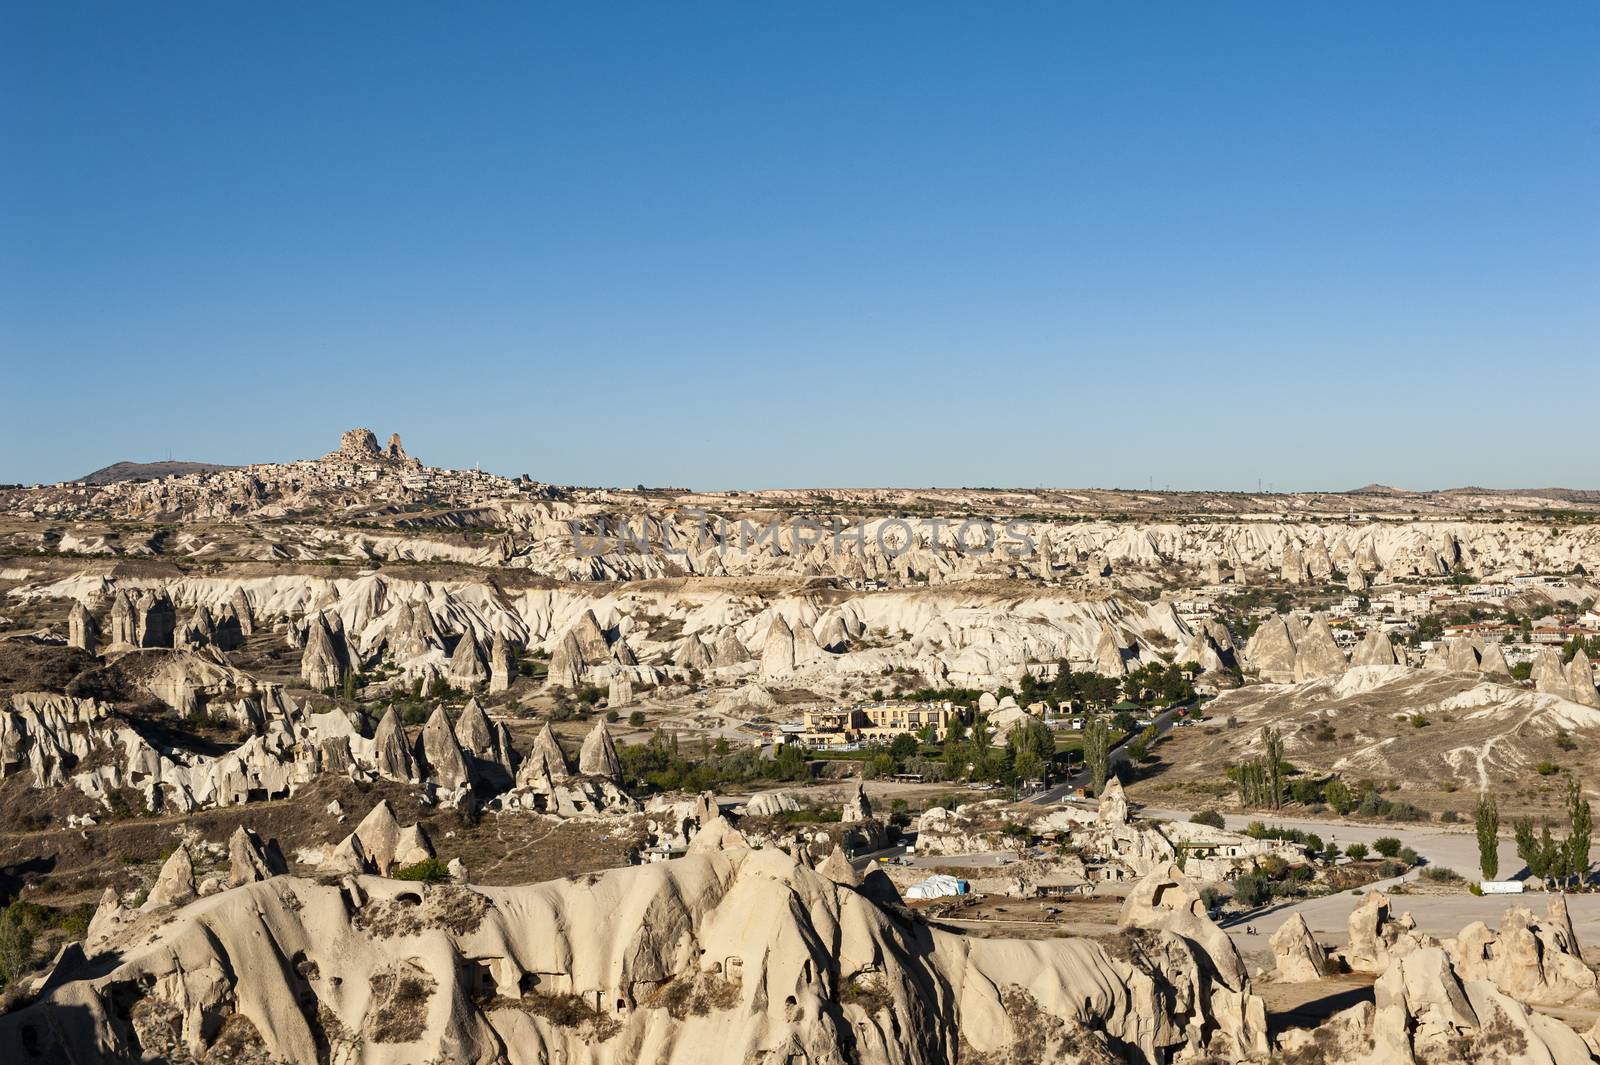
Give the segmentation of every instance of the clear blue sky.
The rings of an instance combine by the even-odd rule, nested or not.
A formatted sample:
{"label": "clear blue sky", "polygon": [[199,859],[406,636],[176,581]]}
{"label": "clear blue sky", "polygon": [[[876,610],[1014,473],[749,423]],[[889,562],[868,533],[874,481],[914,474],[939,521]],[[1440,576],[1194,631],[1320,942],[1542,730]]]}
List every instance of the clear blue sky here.
{"label": "clear blue sky", "polygon": [[398,432],[422,459],[564,482],[732,487],[889,484],[1252,487],[1600,484],[1600,3],[810,3],[486,4],[6,3],[0,34],[0,480],[55,480],[122,459],[274,460],[322,454],[349,425]]}

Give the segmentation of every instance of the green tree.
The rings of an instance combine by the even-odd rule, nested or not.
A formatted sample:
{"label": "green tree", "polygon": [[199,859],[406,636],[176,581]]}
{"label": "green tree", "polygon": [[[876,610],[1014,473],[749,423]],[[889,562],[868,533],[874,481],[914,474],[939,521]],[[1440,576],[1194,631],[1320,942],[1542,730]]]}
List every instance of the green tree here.
{"label": "green tree", "polygon": [[1258,874],[1252,873],[1239,876],[1234,882],[1233,899],[1242,906],[1248,908],[1253,908],[1262,904],[1270,898],[1271,890],[1266,878]]}
{"label": "green tree", "polygon": [[1493,880],[1497,877],[1499,869],[1498,849],[1499,815],[1497,801],[1483,793],[1479,795],[1475,811],[1475,820],[1481,872],[1484,880]]}
{"label": "green tree", "polygon": [[1265,805],[1274,810],[1281,809],[1283,794],[1283,773],[1284,765],[1282,740],[1277,728],[1267,726],[1262,729],[1267,791]]}
{"label": "green tree", "polygon": [[1402,846],[1400,839],[1386,836],[1375,839],[1372,844],[1372,849],[1385,858],[1395,858],[1399,853]]}
{"label": "green tree", "polygon": [[12,907],[0,912],[0,988],[4,987],[25,973],[30,966],[34,939],[32,931]]}
{"label": "green tree", "polygon": [[1108,724],[1102,715],[1097,715],[1086,721],[1083,737],[1083,753],[1086,767],[1089,771],[1094,794],[1099,795],[1103,790],[1109,770],[1110,740],[1110,732]]}
{"label": "green tree", "polygon": [[1587,881],[1590,863],[1589,857],[1593,827],[1592,812],[1589,801],[1583,797],[1577,778],[1569,778],[1568,790],[1569,833],[1565,846],[1564,877],[1577,879],[1580,886]]}
{"label": "green tree", "polygon": [[1014,760],[1013,769],[1016,779],[1020,782],[1041,778],[1045,764],[1032,749],[1025,749],[1018,752]]}
{"label": "green tree", "polygon": [[1541,880],[1553,877],[1564,862],[1564,849],[1553,839],[1548,820],[1542,821],[1539,833],[1535,834],[1532,818],[1524,817],[1517,820],[1513,826],[1519,858],[1527,865],[1530,875]]}
{"label": "green tree", "polygon": [[903,760],[915,756],[919,750],[919,745],[915,736],[910,733],[901,733],[895,737],[890,746],[890,754],[897,760]]}

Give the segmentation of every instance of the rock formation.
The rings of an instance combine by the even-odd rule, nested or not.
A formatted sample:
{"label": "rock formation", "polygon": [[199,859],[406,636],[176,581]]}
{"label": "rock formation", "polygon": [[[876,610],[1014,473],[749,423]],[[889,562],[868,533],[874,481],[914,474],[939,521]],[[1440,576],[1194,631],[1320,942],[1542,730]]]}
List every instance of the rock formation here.
{"label": "rock formation", "polygon": [[1523,1004],[1556,1007],[1580,1005],[1590,1008],[1600,1005],[1596,974],[1583,962],[1563,895],[1551,894],[1545,919],[1537,920],[1527,908],[1514,907],[1505,911],[1498,931],[1492,932],[1481,922],[1473,922],[1455,938],[1451,952],[1457,973],[1465,979],[1485,980]]}
{"label": "rock formation", "polygon": [[1287,983],[1309,982],[1323,979],[1329,968],[1326,952],[1316,941],[1302,916],[1296,912],[1272,936],[1270,942],[1275,960],[1277,981]]}
{"label": "rock formation", "polygon": [[1295,643],[1294,678],[1297,682],[1313,678],[1337,675],[1347,667],[1347,662],[1328,625],[1326,617],[1320,613],[1315,615]]}
{"label": "rock formation", "polygon": [[1290,626],[1292,619],[1282,615],[1274,615],[1261,622],[1256,631],[1246,645],[1244,655],[1246,664],[1264,681],[1286,683],[1295,680],[1296,638]]}
{"label": "rock formation", "polygon": [[192,857],[187,845],[180,844],[166,860],[141,909],[149,911],[165,907],[181,906],[194,899],[197,895]]}
{"label": "rock formation", "polygon": [[287,866],[275,840],[264,842],[251,830],[241,825],[233,833],[228,843],[229,869],[227,887],[232,888],[286,874]]}
{"label": "rock formation", "polygon": [[1381,629],[1374,627],[1368,631],[1362,642],[1358,645],[1351,659],[1351,666],[1387,666],[1402,664],[1391,642]]}
{"label": "rock formation", "polygon": [[848,824],[873,819],[873,811],[861,779],[857,777],[842,807],[841,822]]}
{"label": "rock formation", "polygon": [[781,615],[774,615],[763,644],[760,668],[760,676],[765,679],[784,678],[793,674],[796,666],[796,643],[794,633]]}
{"label": "rock formation", "polygon": [[578,764],[579,772],[585,776],[599,777],[615,783],[620,783],[623,775],[623,765],[605,720],[599,720],[582,743]]}
{"label": "rock formation", "polygon": [[0,1018],[0,1060],[23,1061],[42,1043],[65,1060],[104,1061],[155,1055],[168,1060],[346,1061],[654,1061],[669,1065],[796,1061],[916,1065],[962,1059],[1163,1061],[1196,1046],[1230,1061],[1267,1054],[1260,1008],[1202,920],[1165,910],[1177,890],[1135,915],[1145,948],[1116,953],[1087,938],[1020,941],[969,938],[906,924],[855,888],[772,849],[740,848],[734,835],[681,859],[536,886],[485,889],[364,879],[346,884],[280,877],[222,892],[154,924],[105,921],[109,963],[98,967],[68,960],[32,1004]]}
{"label": "rock formation", "polygon": [[1504,682],[1510,682],[1512,676],[1500,643],[1488,643],[1484,648],[1479,665],[1479,670],[1492,679]]}
{"label": "rock formation", "polygon": [[437,707],[424,726],[417,741],[414,756],[425,777],[443,792],[460,795],[470,788],[471,775],[450,719],[443,707]]}
{"label": "rock formation", "polygon": [[310,620],[300,664],[300,674],[308,687],[321,690],[335,688],[341,683],[348,668],[348,659],[334,633],[326,615],[319,613]]}
{"label": "rock formation", "polygon": [[451,656],[447,675],[452,686],[464,690],[472,690],[489,680],[489,669],[481,646],[473,633],[469,631],[461,636]]}
{"label": "rock formation", "polygon": [[1397,918],[1392,915],[1388,896],[1370,889],[1347,919],[1348,943],[1339,956],[1341,963],[1354,972],[1383,972],[1394,954],[1407,952],[1417,945],[1411,934],[1415,926],[1408,913]]}
{"label": "rock formation", "polygon": [[1092,671],[1108,676],[1123,676],[1126,672],[1123,644],[1108,623],[1102,623],[1099,638],[1094,650]]}
{"label": "rock formation", "polygon": [[417,771],[404,730],[394,710],[391,706],[386,711],[373,735],[373,759],[376,772],[381,776],[391,780],[414,783],[419,779]]}
{"label": "rock formation", "polygon": [[1549,647],[1544,647],[1537,651],[1533,659],[1531,677],[1538,692],[1556,695],[1570,699],[1574,696],[1569,678],[1561,659],[1560,650]]}
{"label": "rock formation", "polygon": [[488,665],[489,671],[489,693],[496,693],[508,690],[514,681],[516,674],[516,664],[511,645],[502,634],[497,632],[491,646]]}
{"label": "rock formation", "polygon": [[68,645],[72,647],[82,649],[93,655],[96,651],[98,639],[98,626],[93,616],[82,602],[75,601],[68,615]]}
{"label": "rock formation", "polygon": [[1592,666],[1587,653],[1580,646],[1567,666],[1567,679],[1574,701],[1586,706],[1600,707],[1600,691],[1597,691]]}
{"label": "rock formation", "polygon": [[549,662],[546,683],[547,687],[563,687],[570,690],[578,688],[583,683],[585,667],[582,651],[573,632],[568,632],[558,645]]}
{"label": "rock formation", "polygon": [[1097,818],[1101,822],[1113,824],[1127,824],[1129,819],[1128,803],[1120,779],[1113,775],[1108,778],[1098,803]]}

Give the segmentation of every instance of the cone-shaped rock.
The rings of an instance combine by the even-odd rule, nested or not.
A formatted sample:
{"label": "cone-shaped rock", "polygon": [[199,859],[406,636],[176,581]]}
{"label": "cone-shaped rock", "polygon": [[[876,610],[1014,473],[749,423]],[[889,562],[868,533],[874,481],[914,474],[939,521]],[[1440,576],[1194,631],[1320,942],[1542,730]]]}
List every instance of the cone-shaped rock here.
{"label": "cone-shaped rock", "polygon": [[725,627],[718,636],[713,655],[713,665],[718,668],[733,666],[749,661],[750,653],[740,641],[734,629]]}
{"label": "cone-shaped rock", "polygon": [[582,684],[584,665],[582,653],[574,633],[569,632],[558,645],[550,660],[546,681],[546,687],[563,687],[574,690]]}
{"label": "cone-shaped rock", "polygon": [[759,674],[764,677],[786,677],[793,673],[796,665],[794,633],[781,615],[774,615],[764,641]]}
{"label": "cone-shaped rock", "polygon": [[584,740],[579,756],[579,773],[585,776],[602,777],[615,783],[620,783],[623,771],[622,763],[614,742],[605,721],[601,719]]}
{"label": "cone-shaped rock", "polygon": [[465,690],[469,690],[488,680],[489,672],[481,646],[473,632],[469,630],[461,636],[449,661],[448,675],[452,685]]}
{"label": "cone-shaped rock", "polygon": [[1356,648],[1351,662],[1352,666],[1389,665],[1399,664],[1399,659],[1391,642],[1380,628],[1374,627],[1368,631],[1360,645]]}
{"label": "cone-shaped rock", "polygon": [[162,866],[157,879],[141,909],[147,911],[163,906],[183,905],[196,897],[193,863],[187,846],[180,844]]}
{"label": "cone-shaped rock", "polygon": [[353,835],[360,843],[362,852],[370,864],[378,873],[387,875],[394,863],[401,832],[400,826],[387,800],[380,800],[355,828]]}
{"label": "cone-shaped rock", "polygon": [[230,888],[267,879],[287,872],[286,864],[275,842],[264,842],[252,831],[241,824],[230,837],[228,848],[229,856],[229,874],[227,884]]}
{"label": "cone-shaped rock", "polygon": [[1126,671],[1122,645],[1109,623],[1102,622],[1101,630],[1094,653],[1093,672],[1108,676],[1124,676]]}
{"label": "cone-shaped rock", "polygon": [[1296,643],[1295,674],[1296,681],[1332,676],[1342,673],[1347,668],[1347,662],[1332,633],[1325,616],[1319,613],[1312,620]]}
{"label": "cone-shaped rock", "polygon": [[489,691],[492,693],[504,691],[510,688],[515,677],[516,668],[511,646],[502,634],[496,633],[491,648],[489,658]]}
{"label": "cone-shaped rock", "polygon": [[75,602],[68,616],[68,646],[85,650],[92,655],[97,651],[98,627],[92,614],[82,602]]}
{"label": "cone-shaped rock", "polygon": [[1480,672],[1496,680],[1507,681],[1511,679],[1511,673],[1500,644],[1496,643],[1490,643],[1485,646],[1479,665]]}
{"label": "cone-shaped rock", "polygon": [[1587,706],[1600,707],[1600,691],[1597,691],[1591,663],[1585,651],[1579,648],[1567,666],[1567,676],[1575,701]]}
{"label": "cone-shaped rock", "polygon": [[470,772],[448,716],[443,707],[437,707],[425,725],[417,742],[416,755],[425,771],[425,776],[437,787],[447,790],[457,789],[470,783]]}
{"label": "cone-shaped rock", "polygon": [[404,782],[414,782],[418,779],[416,767],[410,752],[404,731],[394,710],[392,706],[386,710],[373,736],[373,752],[374,768],[379,775],[387,779]]}

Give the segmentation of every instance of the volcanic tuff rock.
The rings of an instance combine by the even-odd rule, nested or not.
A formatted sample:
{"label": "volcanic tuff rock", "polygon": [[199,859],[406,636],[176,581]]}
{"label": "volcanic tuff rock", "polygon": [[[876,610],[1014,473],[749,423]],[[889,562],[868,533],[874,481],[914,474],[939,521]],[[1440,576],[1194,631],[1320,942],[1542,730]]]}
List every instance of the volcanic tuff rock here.
{"label": "volcanic tuff rock", "polygon": [[489,692],[496,693],[509,689],[515,679],[516,665],[511,645],[502,633],[496,632],[491,647],[489,657]]}
{"label": "volcanic tuff rock", "polygon": [[419,778],[416,765],[412,757],[405,734],[395,711],[392,706],[386,710],[373,734],[373,760],[377,774],[388,779],[403,782],[416,782]]}
{"label": "volcanic tuff rock", "polygon": [[85,650],[91,655],[95,653],[98,639],[98,625],[93,616],[81,602],[75,601],[69,613],[68,622],[69,631],[68,640],[69,646]]}
{"label": "volcanic tuff rock", "polygon": [[470,788],[471,776],[451,721],[443,707],[436,707],[418,737],[415,755],[427,778],[444,792],[464,795]]}
{"label": "volcanic tuff rock", "polygon": [[1545,918],[1538,921],[1528,909],[1519,906],[1506,910],[1498,930],[1492,933],[1482,922],[1473,922],[1454,939],[1451,952],[1456,971],[1464,978],[1485,980],[1495,985],[1500,991],[1525,1004],[1549,1006],[1600,1005],[1596,975],[1583,961],[1563,895],[1551,894]]}
{"label": "volcanic tuff rock", "polygon": [[919,1065],[971,1057],[1127,1061],[1190,1060],[1206,1047],[1228,1062],[1266,1053],[1260,1005],[1200,918],[1181,918],[1158,904],[1132,917],[1145,948],[1122,953],[1085,939],[1018,941],[952,936],[884,910],[858,891],[773,849],[754,851],[734,846],[692,850],[684,859],[529,887],[430,886],[355,876],[340,885],[282,876],[226,891],[111,929],[112,963],[99,969],[68,959],[34,1004],[0,1018],[0,1059],[129,1062],[157,1047],[168,1057],[208,1058],[240,1045],[262,1059],[310,1065],[322,1056],[375,1063],[497,1059],[523,1065],[561,1060],[613,1065],[636,1060],[699,1065],[792,1061]]}
{"label": "volcanic tuff rock", "polygon": [[1402,663],[1391,642],[1381,629],[1374,627],[1366,635],[1353,654],[1351,661],[1351,666],[1390,666]]}
{"label": "volcanic tuff rock", "polygon": [[229,859],[229,872],[227,886],[231,888],[285,874],[288,868],[275,840],[265,842],[253,831],[241,824],[229,839],[228,849]]}
{"label": "volcanic tuff rock", "polygon": [[579,758],[579,772],[586,776],[600,777],[615,783],[620,783],[623,775],[623,765],[606,722],[602,719],[598,721],[583,742]]}
{"label": "volcanic tuff rock", "polygon": [[473,634],[467,633],[461,637],[450,659],[448,675],[453,686],[467,690],[471,690],[489,679],[489,669],[481,647]]}
{"label": "volcanic tuff rock", "polygon": [[1286,983],[1309,982],[1322,979],[1328,972],[1328,961],[1325,950],[1316,941],[1302,915],[1296,913],[1283,923],[1269,940],[1274,955],[1277,981]]}

